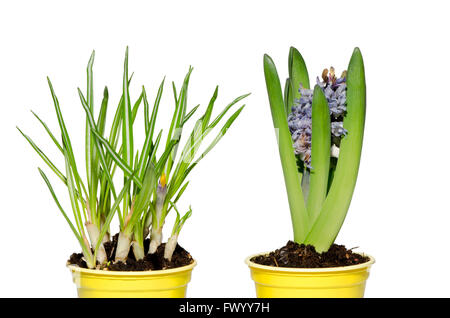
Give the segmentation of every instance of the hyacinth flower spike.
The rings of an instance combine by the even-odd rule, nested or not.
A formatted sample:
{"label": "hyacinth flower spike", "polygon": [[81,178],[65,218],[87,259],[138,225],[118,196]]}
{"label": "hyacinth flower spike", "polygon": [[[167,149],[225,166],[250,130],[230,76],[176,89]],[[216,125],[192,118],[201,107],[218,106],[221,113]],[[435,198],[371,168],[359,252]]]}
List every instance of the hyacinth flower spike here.
{"label": "hyacinth flower spike", "polygon": [[289,77],[285,84],[284,101],[275,65],[267,54],[264,58],[264,68],[269,99],[274,125],[277,131],[279,148],[293,224],[294,240],[298,243],[312,244],[319,252],[327,250],[334,241],[342,225],[349,207],[355,185],[359,167],[363,136],[365,116],[365,80],[363,60],[359,49],[355,48],[347,70],[338,78],[333,67],[324,70],[313,90],[309,89],[309,78],[305,63],[301,55],[295,48],[291,48],[289,56]]}

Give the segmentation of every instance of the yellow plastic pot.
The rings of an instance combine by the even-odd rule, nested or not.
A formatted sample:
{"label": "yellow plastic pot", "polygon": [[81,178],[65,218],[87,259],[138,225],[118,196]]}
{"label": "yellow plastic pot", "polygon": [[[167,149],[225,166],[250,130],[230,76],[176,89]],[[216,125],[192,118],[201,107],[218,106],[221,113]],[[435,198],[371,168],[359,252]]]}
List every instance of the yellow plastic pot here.
{"label": "yellow plastic pot", "polygon": [[327,268],[289,268],[260,265],[249,260],[255,256],[267,254],[266,252],[248,257],[245,262],[250,268],[251,276],[255,283],[256,289],[256,294],[258,298],[360,298],[364,296],[365,286],[369,273],[371,265],[375,262],[374,258],[366,254],[371,259],[365,263],[351,266]]}
{"label": "yellow plastic pot", "polygon": [[149,271],[113,271],[93,270],[81,268],[75,265],[67,265],[72,274],[73,281],[77,287],[78,296],[81,298],[175,298],[182,298],[186,296],[187,285],[190,280],[193,267],[197,265],[195,261],[192,264],[174,269]]}

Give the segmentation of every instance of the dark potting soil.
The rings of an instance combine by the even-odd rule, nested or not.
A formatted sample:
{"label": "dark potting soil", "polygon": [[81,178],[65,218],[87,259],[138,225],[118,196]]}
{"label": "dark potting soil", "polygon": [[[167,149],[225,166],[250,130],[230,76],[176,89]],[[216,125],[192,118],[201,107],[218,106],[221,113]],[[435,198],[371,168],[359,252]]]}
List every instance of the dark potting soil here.
{"label": "dark potting soil", "polygon": [[[126,263],[120,261],[116,263],[114,262],[116,249],[118,238],[118,234],[113,236],[111,241],[104,244],[108,259],[108,263],[100,269],[115,271],[139,271],[158,270],[175,268],[185,266],[190,264],[194,261],[191,255],[183,248],[177,244],[174,252],[171,261],[164,258],[164,253],[165,243],[161,244],[154,254],[147,254],[150,242],[150,239],[145,239],[144,244],[144,251],[146,256],[141,260],[136,261],[131,247]],[[82,259],[83,255],[82,253],[73,253],[70,257],[68,261],[69,264],[77,265],[82,268],[87,268],[86,262]]]}
{"label": "dark potting soil", "polygon": [[369,257],[355,253],[351,250],[342,245],[333,244],[328,251],[321,253],[316,252],[314,246],[310,245],[299,244],[289,240],[286,245],[266,255],[261,255],[251,258],[251,261],[258,264],[263,265],[278,267],[305,268],[321,268],[345,266],[360,264],[368,261]]}

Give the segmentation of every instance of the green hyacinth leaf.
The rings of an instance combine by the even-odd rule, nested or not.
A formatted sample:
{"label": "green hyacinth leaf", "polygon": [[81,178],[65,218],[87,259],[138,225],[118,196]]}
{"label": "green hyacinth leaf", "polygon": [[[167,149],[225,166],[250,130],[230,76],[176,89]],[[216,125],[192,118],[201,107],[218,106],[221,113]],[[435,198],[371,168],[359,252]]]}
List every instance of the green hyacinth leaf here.
{"label": "green hyacinth leaf", "polygon": [[306,243],[314,245],[318,252],[326,251],[334,241],[343,223],[351,201],[358,173],[363,140],[366,106],[366,91],[365,76],[363,60],[360,50],[355,48],[348,67],[347,76],[347,112],[343,124],[348,133],[342,140],[340,146],[340,152],[332,184],[319,216],[312,228],[306,239]]}
{"label": "green hyacinth leaf", "polygon": [[294,240],[301,244],[305,238],[309,228],[308,225],[309,224],[308,215],[303,196],[301,185],[302,174],[299,173],[293,148],[292,139],[288,126],[280,81],[278,75],[275,65],[272,59],[266,54],[264,57],[264,73],[274,127],[278,138],[278,143],[279,151],[285,182],[291,214],[294,233]]}
{"label": "green hyacinth leaf", "polygon": [[307,208],[312,224],[320,213],[321,208],[327,194],[328,178],[330,162],[331,140],[330,113],[327,100],[321,88],[317,85],[315,85],[313,94],[312,109],[311,162],[311,168],[309,178],[309,194],[307,204]]}

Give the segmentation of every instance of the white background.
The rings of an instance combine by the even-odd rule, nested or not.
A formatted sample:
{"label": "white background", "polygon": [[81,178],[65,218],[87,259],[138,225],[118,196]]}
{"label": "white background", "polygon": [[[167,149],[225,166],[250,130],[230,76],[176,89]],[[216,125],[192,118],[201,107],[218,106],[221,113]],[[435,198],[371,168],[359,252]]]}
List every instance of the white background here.
{"label": "white background", "polygon": [[[263,53],[270,53],[276,64],[283,83],[287,75],[288,50],[291,45],[299,49],[306,61],[312,79],[332,64],[338,72],[346,68],[354,46],[360,46],[365,61],[367,84],[367,112],[366,131],[359,178],[351,206],[337,242],[370,254],[376,258],[366,290],[366,297],[450,297],[449,243],[450,239],[449,178],[449,119],[448,74],[450,53],[448,8],[445,1],[375,1],[371,4],[361,1],[255,1],[169,1],[153,4],[137,1],[14,1],[0,5],[0,49],[1,135],[0,194],[1,198],[0,259],[0,297],[73,297],[77,294],[64,261],[80,247],[59,212],[38,173],[37,166],[47,168],[15,129],[16,124],[33,138],[60,167],[63,161],[29,110],[34,109],[55,132],[58,128],[45,76],[51,76],[83,171],[84,115],[75,88],[85,89],[85,68],[92,49],[97,50],[94,70],[97,111],[104,85],[109,85],[111,105],[115,107],[121,93],[123,58],[126,45],[130,46],[130,71],[135,71],[132,86],[132,99],[136,99],[143,83],[152,101],[163,75],[167,80],[158,125],[167,127],[173,104],[170,81],[180,84],[189,65],[194,66],[189,95],[189,107],[207,104],[216,84],[220,85],[216,111],[240,94],[251,92],[246,108],[221,142],[192,173],[190,186],[181,203],[183,210],[192,203],[193,215],[181,233],[180,241],[198,261],[188,291],[190,297],[254,297],[254,287],[244,260],[248,255],[281,247],[292,237],[288,204],[265,87],[262,66]],[[49,170],[45,169],[65,206],[70,212],[65,189]]]}

